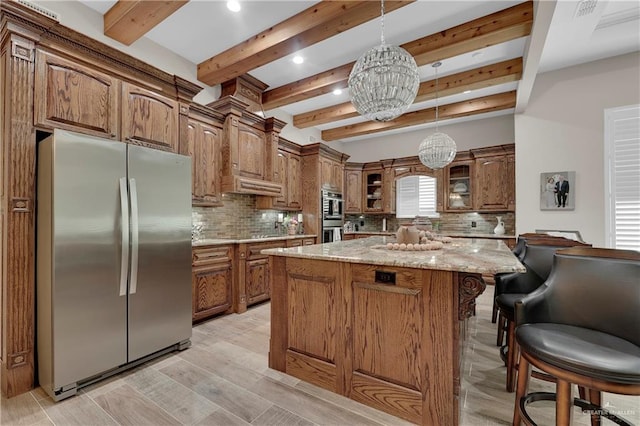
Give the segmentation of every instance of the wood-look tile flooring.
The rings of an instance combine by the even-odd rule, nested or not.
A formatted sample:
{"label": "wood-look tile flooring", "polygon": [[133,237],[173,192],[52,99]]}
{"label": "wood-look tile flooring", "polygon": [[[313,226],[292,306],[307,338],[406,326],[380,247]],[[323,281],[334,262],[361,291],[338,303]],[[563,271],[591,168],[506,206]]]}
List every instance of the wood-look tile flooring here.
{"label": "wood-look tile flooring", "polygon": [[[399,419],[267,368],[269,332],[269,303],[250,309],[246,314],[223,316],[194,327],[191,349],[169,355],[81,390],[77,396],[55,403],[39,388],[29,393],[1,401],[0,421],[1,425],[80,425],[248,425],[402,425],[407,423]],[[495,325],[490,322],[491,296],[494,290],[490,288],[478,299],[477,316],[472,319],[463,380],[461,424],[474,426],[511,424],[514,394],[504,392],[505,368],[500,360],[495,342]],[[629,420],[640,426],[640,397],[607,395],[605,399],[613,410],[624,411]],[[552,425],[555,420],[553,403],[540,402],[531,412],[540,425]],[[532,379],[531,390],[553,390],[553,385]],[[574,425],[588,425],[588,417],[575,409]]]}

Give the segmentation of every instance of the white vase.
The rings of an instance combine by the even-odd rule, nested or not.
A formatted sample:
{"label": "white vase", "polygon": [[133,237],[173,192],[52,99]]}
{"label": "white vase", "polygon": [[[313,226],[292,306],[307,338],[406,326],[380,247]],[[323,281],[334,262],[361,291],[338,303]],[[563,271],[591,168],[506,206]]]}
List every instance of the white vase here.
{"label": "white vase", "polygon": [[503,235],[505,232],[504,223],[501,216],[496,216],[497,222],[498,222],[496,227],[494,229],[494,234],[499,235]]}

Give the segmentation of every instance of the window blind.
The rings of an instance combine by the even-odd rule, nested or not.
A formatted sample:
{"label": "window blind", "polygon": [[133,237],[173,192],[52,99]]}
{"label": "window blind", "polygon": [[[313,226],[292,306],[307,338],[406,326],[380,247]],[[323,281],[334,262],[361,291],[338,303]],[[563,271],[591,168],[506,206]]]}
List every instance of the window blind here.
{"label": "window blind", "polygon": [[640,106],[632,106],[607,110],[605,116],[605,146],[607,151],[605,172],[608,178],[609,202],[607,214],[608,243],[611,248],[640,250]]}
{"label": "window blind", "polygon": [[396,192],[397,196],[396,203],[396,216],[400,218],[412,218],[418,216],[432,216],[436,215],[436,179],[428,176],[409,176],[399,179],[396,183]]}

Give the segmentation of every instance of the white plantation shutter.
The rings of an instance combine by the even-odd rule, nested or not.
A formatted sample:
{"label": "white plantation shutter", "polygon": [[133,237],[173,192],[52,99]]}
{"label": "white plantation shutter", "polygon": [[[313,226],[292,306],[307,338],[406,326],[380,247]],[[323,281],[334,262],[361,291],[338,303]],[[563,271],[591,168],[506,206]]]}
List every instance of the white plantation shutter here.
{"label": "white plantation shutter", "polygon": [[423,176],[419,176],[419,216],[433,216],[436,212],[436,179],[431,177]]}
{"label": "white plantation shutter", "polygon": [[605,110],[605,177],[609,179],[607,183],[608,195],[608,205],[606,211],[608,246],[614,248],[640,250],[640,105],[627,107]]}
{"label": "white plantation shutter", "polygon": [[396,192],[397,196],[396,205],[396,216],[400,218],[412,218],[416,216],[432,216],[436,215],[436,178],[425,176],[409,176],[397,180],[396,185]]}

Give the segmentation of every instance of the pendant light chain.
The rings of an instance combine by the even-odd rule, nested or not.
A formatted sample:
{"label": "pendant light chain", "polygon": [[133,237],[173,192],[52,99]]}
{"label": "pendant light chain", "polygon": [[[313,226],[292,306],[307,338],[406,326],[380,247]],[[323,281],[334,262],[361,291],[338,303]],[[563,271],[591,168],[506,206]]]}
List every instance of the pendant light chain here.
{"label": "pendant light chain", "polygon": [[381,45],[385,45],[384,30],[384,11],[385,13],[384,6],[384,0],[381,0]]}
{"label": "pendant light chain", "polygon": [[439,117],[438,110],[438,67],[435,68],[436,80],[436,100],[435,104],[436,108],[435,114],[436,124],[436,133],[438,130],[438,121]]}

